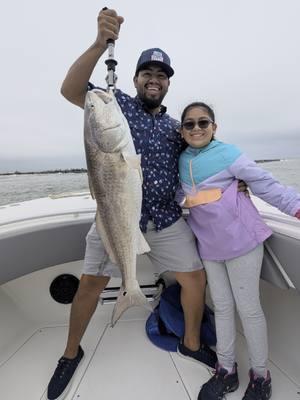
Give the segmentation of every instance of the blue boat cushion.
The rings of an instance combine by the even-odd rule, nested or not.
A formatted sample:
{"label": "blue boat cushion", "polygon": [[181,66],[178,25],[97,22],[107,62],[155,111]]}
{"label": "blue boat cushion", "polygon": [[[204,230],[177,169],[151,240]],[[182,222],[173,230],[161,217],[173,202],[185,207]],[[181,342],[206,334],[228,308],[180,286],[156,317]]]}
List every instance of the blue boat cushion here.
{"label": "blue boat cushion", "polygon": [[[183,311],[180,300],[180,284],[174,284],[165,289],[162,294],[159,304],[146,322],[146,332],[149,339],[155,345],[164,350],[176,352],[179,341],[184,335],[184,320]],[[216,346],[216,336],[214,314],[212,310],[206,305],[205,306],[200,333],[201,343],[204,343],[210,346]]]}

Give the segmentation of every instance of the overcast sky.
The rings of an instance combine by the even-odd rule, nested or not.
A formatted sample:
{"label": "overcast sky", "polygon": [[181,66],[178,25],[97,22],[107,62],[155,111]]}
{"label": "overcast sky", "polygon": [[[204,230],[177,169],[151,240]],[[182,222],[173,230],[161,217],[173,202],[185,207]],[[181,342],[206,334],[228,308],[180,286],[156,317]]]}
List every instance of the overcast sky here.
{"label": "overcast sky", "polygon": [[[96,22],[98,13],[103,6],[113,8],[125,18],[115,50],[115,56],[117,60],[118,87],[131,95],[135,95],[132,79],[136,62],[142,50],[151,47],[161,47],[170,55],[175,74],[172,78],[169,92],[164,102],[173,117],[178,118],[186,103],[197,100],[208,102],[214,108],[219,128],[217,134],[220,140],[235,143],[253,159],[272,158],[300,158],[300,152],[300,0],[196,0],[177,2],[173,0],[131,1],[120,0],[101,2],[94,0],[81,1],[77,0],[21,1],[10,0],[2,7],[0,19],[1,75],[0,172],[19,170],[41,170],[51,168],[69,168],[86,167],[83,143],[83,111],[65,100],[60,94],[60,87],[68,69],[75,59],[91,45],[96,35]],[[105,86],[106,67],[104,63],[106,53],[94,71],[92,82]]]}

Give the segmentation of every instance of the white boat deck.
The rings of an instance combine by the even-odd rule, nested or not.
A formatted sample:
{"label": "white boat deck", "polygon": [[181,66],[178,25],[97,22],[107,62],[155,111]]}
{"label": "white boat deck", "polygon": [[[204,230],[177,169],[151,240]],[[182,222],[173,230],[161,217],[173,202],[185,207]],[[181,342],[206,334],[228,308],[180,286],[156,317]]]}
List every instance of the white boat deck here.
{"label": "white boat deck", "polygon": [[[175,353],[171,353],[160,350],[150,343],[145,334],[145,316],[135,317],[136,310],[131,311],[132,316],[119,322],[114,328],[110,328],[105,314],[110,314],[111,307],[106,304],[105,308],[107,312],[98,314],[93,320],[83,341],[85,356],[78,370],[66,399],[89,400],[99,398],[107,400],[115,400],[121,398],[133,400],[163,400],[167,399],[178,400],[196,399],[200,387],[210,376],[208,371],[203,367],[193,362],[181,358]],[[22,346],[5,361],[0,367],[0,376],[1,398],[12,400],[22,399],[31,400],[45,399],[45,392],[49,378],[60,354],[63,350],[67,331],[67,326],[41,328],[25,341]],[[273,400],[300,400],[299,390],[295,384],[273,364],[269,363],[273,381]],[[240,373],[240,389],[225,398],[234,400],[241,399],[247,384],[247,354],[245,349],[243,335],[238,336],[238,361]]]}
{"label": "white boat deck", "polygon": [[[85,356],[76,374],[66,400],[92,400],[96,399],[115,400],[120,398],[134,400],[189,400],[196,400],[200,387],[210,376],[208,370],[194,362],[183,359],[175,353],[171,353],[158,349],[148,339],[145,332],[145,322],[149,312],[138,308],[129,309],[113,329],[109,323],[113,305],[107,304],[98,308],[84,337],[82,344],[85,352]],[[59,357],[63,351],[67,334],[67,324],[48,324],[43,323],[39,326],[34,314],[40,305],[32,306],[33,299],[25,299],[24,304],[18,304],[19,310],[28,321],[24,329],[18,329],[17,322],[15,331],[11,333],[11,340],[6,342],[5,348],[0,349],[0,377],[1,399],[14,400],[38,400],[45,399],[46,387]],[[273,381],[273,400],[300,400],[299,387],[271,360],[269,364]],[[240,388],[225,399],[237,400],[241,399],[248,382],[247,369],[248,371],[247,353],[243,336],[239,333],[237,342],[240,379]],[[63,311],[57,314],[58,320],[68,315],[69,306],[53,304],[53,310],[48,302],[48,309],[44,310],[43,320],[52,319],[57,307],[62,307]],[[2,307],[10,300],[4,296],[10,291],[6,290],[1,295],[0,300]],[[28,306],[33,311],[33,315],[27,315]],[[7,306],[9,313],[15,303]],[[40,308],[44,308],[42,297]],[[23,285],[26,291],[26,281]],[[39,282],[38,276],[35,282]]]}

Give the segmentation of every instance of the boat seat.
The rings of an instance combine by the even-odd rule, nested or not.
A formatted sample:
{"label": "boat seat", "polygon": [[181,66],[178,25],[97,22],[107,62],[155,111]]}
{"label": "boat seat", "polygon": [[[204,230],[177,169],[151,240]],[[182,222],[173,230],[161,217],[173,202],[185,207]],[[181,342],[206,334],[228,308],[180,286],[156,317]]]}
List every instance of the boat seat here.
{"label": "boat seat", "polygon": [[5,236],[0,237],[0,285],[4,283],[38,270],[61,264],[84,259],[85,249],[85,237],[92,223],[93,219],[89,221],[70,221],[40,225],[33,228],[21,229]]}
{"label": "boat seat", "polygon": [[[37,226],[32,226],[28,225],[27,229],[21,228],[16,231],[0,236],[0,285],[17,278],[33,272],[39,270],[53,266],[84,259],[85,247],[85,237],[92,223],[93,217],[82,220],[70,220],[40,224]],[[285,289],[292,287],[289,283],[289,280],[293,283],[294,287],[300,291],[299,246],[298,240],[279,233],[275,233],[267,240],[266,244],[262,272],[261,276],[265,280],[280,288]],[[285,279],[287,274],[289,279]]]}

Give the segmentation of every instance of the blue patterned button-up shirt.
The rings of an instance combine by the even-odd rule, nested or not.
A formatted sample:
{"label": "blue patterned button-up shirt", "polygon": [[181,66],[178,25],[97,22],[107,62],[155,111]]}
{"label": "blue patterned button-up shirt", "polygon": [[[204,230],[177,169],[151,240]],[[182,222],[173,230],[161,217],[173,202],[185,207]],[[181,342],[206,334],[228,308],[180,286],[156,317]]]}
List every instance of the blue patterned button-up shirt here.
{"label": "blue patterned button-up shirt", "polygon": [[[166,112],[166,107],[161,106],[161,111],[155,115],[150,114],[145,108],[143,103],[137,96],[133,98],[119,90],[116,90],[115,95],[124,115],[128,122],[130,128],[137,154],[141,154],[141,164],[143,175],[143,198],[140,225],[142,231],[146,232],[147,223],[151,218],[157,229],[158,230],[168,227],[178,220],[182,212],[181,208],[174,199],[176,190],[179,184],[178,171],[178,161],[183,145],[179,132],[178,133],[179,122],[169,116]],[[88,89],[92,89],[94,86],[90,84]]]}

